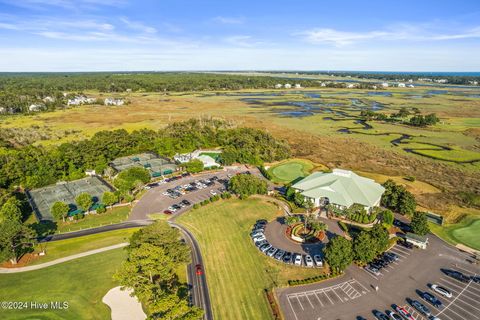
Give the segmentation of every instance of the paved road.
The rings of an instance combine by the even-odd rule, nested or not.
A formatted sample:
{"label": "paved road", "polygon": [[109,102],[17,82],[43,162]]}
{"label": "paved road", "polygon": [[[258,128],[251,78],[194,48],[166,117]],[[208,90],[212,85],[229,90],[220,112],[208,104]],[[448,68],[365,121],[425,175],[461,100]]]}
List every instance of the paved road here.
{"label": "paved road", "polygon": [[84,252],[61,258],[51,261],[36,265],[14,268],[0,268],[0,274],[17,273],[31,271],[40,269],[65,262],[91,255],[124,247],[130,243],[121,243],[118,244],[102,248],[92,250]]}
{"label": "paved road", "polygon": [[[386,311],[394,304],[405,306],[417,320],[427,319],[416,312],[409,304],[407,299],[414,299],[422,301],[418,290],[432,292],[428,285],[434,283],[439,284],[450,289],[453,293],[453,299],[442,298],[435,294],[445,305],[444,310],[439,310],[425,302],[434,314],[438,314],[442,320],[449,320],[480,319],[480,284],[474,283],[465,284],[447,276],[442,272],[441,268],[456,270],[471,275],[480,273],[479,266],[470,262],[470,256],[456,249],[430,233],[429,238],[430,243],[427,250],[415,249],[407,249],[399,245],[394,246],[391,250],[399,256],[400,260],[382,270],[380,276],[375,276],[356,266],[350,266],[342,277],[311,285],[279,289],[278,296],[281,307],[287,320],[324,320],[328,319],[345,320],[351,320],[361,316],[367,319],[373,319],[372,310]],[[374,289],[378,285],[378,292]]]}
{"label": "paved road", "polygon": [[89,235],[96,234],[109,231],[124,229],[130,228],[141,227],[151,224],[154,221],[144,220],[137,220],[133,221],[130,221],[93,228],[71,232],[59,234],[50,235],[40,240],[40,242],[44,242],[62,240],[74,238]]}
{"label": "paved road", "polygon": [[[187,243],[191,248],[192,263],[188,267],[189,282],[192,287],[192,294],[193,304],[205,310],[205,314],[204,319],[209,320],[213,319],[209,292],[207,284],[203,261],[198,243],[191,233],[184,227],[173,222],[169,222],[170,225],[174,227],[179,229],[182,233],[184,238]],[[195,266],[198,264],[202,266],[203,274],[198,276],[196,273]]]}

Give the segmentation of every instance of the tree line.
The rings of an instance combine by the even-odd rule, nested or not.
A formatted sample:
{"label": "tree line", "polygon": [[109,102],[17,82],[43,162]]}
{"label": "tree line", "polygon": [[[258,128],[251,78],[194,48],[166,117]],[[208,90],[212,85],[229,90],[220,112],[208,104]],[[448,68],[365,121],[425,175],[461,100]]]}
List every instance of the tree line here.
{"label": "tree line", "polygon": [[[85,91],[92,90],[108,93],[137,92],[174,92],[220,90],[231,90],[272,88],[280,81],[288,81],[288,79],[269,77],[251,77],[238,75],[195,73],[148,72],[144,73],[100,73],[6,73],[0,74],[0,113],[25,113],[29,111],[28,106],[35,103],[42,103],[42,110],[53,110],[65,107],[67,97],[64,93],[78,92],[80,94]],[[317,87],[319,83],[312,80],[300,80],[295,82],[305,87]],[[48,97],[54,99],[44,100]]]}

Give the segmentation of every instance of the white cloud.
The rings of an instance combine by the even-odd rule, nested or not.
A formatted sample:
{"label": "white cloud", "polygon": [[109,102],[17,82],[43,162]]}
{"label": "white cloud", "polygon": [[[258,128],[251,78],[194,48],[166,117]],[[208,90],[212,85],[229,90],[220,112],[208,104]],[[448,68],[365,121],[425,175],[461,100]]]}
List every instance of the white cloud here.
{"label": "white cloud", "polygon": [[158,31],[154,28],[146,25],[141,22],[135,21],[133,21],[125,17],[120,18],[120,20],[129,28],[133,30],[140,31],[140,32],[152,34],[157,32]]}
{"label": "white cloud", "polygon": [[237,47],[247,47],[249,48],[264,44],[263,42],[255,40],[252,36],[246,35],[232,35],[234,36],[230,36],[223,38],[224,42],[234,46]]}
{"label": "white cloud", "polygon": [[480,38],[480,27],[449,33],[432,31],[431,28],[425,28],[422,26],[404,24],[382,30],[377,30],[361,32],[343,31],[327,28],[313,29],[300,32],[293,34],[299,36],[305,41],[312,44],[324,44],[338,46],[343,46],[365,41],[373,40],[390,41],[394,40],[415,41],[438,41],[473,38]]}
{"label": "white cloud", "polygon": [[242,24],[245,22],[245,18],[241,17],[230,17],[222,16],[218,16],[212,19],[215,22],[223,24]]}
{"label": "white cloud", "polygon": [[1,2],[23,8],[31,10],[43,11],[47,11],[51,7],[55,7],[69,10],[73,11],[77,11],[81,9],[94,10],[98,9],[100,7],[118,7],[122,6],[126,4],[126,0],[2,0]]}

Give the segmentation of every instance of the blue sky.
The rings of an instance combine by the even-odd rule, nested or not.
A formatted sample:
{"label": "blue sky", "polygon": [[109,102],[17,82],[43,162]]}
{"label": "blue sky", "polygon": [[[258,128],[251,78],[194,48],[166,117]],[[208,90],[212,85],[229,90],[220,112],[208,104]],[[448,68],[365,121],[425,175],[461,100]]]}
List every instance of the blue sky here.
{"label": "blue sky", "polygon": [[372,70],[399,71],[480,71],[480,0],[367,1],[261,0],[224,1],[178,0],[136,1],[121,0],[0,0],[0,71],[83,71],[150,70]]}

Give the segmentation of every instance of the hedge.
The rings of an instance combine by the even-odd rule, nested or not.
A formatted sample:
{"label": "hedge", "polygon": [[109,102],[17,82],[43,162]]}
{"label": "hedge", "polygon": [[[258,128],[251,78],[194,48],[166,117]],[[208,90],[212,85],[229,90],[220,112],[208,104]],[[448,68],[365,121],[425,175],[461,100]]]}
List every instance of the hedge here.
{"label": "hedge", "polygon": [[303,279],[295,280],[288,280],[288,285],[292,286],[297,285],[301,285],[313,283],[329,279],[335,277],[342,273],[337,273],[333,272],[329,274],[324,274],[317,276]]}

